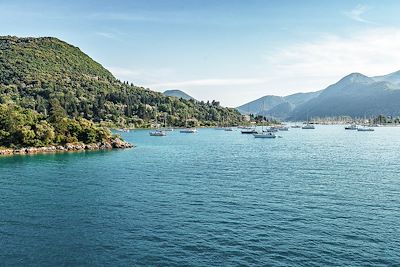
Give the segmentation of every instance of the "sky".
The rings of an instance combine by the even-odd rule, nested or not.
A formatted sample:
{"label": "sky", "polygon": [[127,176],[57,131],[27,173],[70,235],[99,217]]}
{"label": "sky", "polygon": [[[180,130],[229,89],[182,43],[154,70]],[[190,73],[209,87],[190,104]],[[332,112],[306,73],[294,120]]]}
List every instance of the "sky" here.
{"label": "sky", "polygon": [[280,95],[321,90],[348,74],[358,72],[370,76],[386,74],[400,69],[400,1],[394,0],[357,1],[347,0],[340,1],[236,0],[124,0],[104,1],[100,0],[74,1],[40,1],[0,0],[0,35],[27,36],[54,36],[76,46],[112,72],[117,78],[158,91],[170,89],[180,89],[199,100],[219,100],[222,105],[235,107],[265,95]]}

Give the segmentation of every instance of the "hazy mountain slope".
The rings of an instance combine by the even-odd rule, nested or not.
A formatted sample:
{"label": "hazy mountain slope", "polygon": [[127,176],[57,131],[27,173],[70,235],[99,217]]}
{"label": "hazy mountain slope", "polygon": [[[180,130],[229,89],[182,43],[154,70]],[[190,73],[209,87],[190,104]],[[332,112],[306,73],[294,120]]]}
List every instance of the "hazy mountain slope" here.
{"label": "hazy mountain slope", "polygon": [[[242,114],[250,113],[263,115],[280,119],[285,119],[296,106],[302,104],[319,95],[320,91],[316,92],[304,93],[298,93],[290,95],[283,97],[270,95],[266,96],[245,104],[237,108]],[[263,103],[265,103],[263,111],[262,109]]]}
{"label": "hazy mountain slope", "polygon": [[284,97],[286,101],[292,104],[293,106],[297,106],[302,104],[316,97],[320,94],[321,91],[316,91],[318,92],[299,93],[294,94]]}
{"label": "hazy mountain slope", "polygon": [[279,119],[284,119],[291,113],[295,106],[292,104],[288,102],[284,102],[282,103],[277,105],[268,110],[267,110],[257,114],[260,115],[262,115],[267,117],[271,117]]}
{"label": "hazy mountain slope", "polygon": [[396,84],[400,83],[400,71],[397,71],[386,75],[371,77],[376,81],[384,81]]}
{"label": "hazy mountain slope", "polygon": [[286,102],[283,97],[270,95],[266,95],[268,96],[265,96],[245,104],[238,107],[236,109],[243,114],[257,114],[261,112],[261,111],[265,111],[270,109],[282,103]]}
{"label": "hazy mountain slope", "polygon": [[194,98],[184,92],[180,90],[172,89],[174,90],[167,90],[162,93],[166,96],[170,96],[180,98],[187,100],[193,99],[194,101]]}
{"label": "hazy mountain slope", "polygon": [[390,115],[400,115],[400,90],[392,90],[396,87],[392,84],[387,82],[377,82],[373,79],[358,73],[353,73],[343,78],[335,84],[329,86],[319,94],[319,96],[295,108],[289,117],[291,119],[305,119],[309,117],[348,116],[357,117],[369,116],[381,114]]}

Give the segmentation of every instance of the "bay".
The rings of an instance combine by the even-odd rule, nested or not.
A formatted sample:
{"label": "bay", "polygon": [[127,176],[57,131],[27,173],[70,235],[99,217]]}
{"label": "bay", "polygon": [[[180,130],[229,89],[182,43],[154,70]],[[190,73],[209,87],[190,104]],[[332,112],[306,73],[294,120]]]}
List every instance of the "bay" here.
{"label": "bay", "polygon": [[283,138],[269,139],[256,139],[250,135],[242,135],[238,130],[231,132],[202,129],[196,134],[182,134],[177,131],[171,132],[165,137],[151,137],[145,129],[123,133],[123,137],[137,146],[133,149],[98,152],[86,152],[4,157],[0,157],[0,265],[74,266],[240,266],[384,266],[400,264],[400,181],[399,168],[400,128],[381,127],[372,132],[345,131],[343,126],[319,126],[314,130],[293,129],[277,133]]}

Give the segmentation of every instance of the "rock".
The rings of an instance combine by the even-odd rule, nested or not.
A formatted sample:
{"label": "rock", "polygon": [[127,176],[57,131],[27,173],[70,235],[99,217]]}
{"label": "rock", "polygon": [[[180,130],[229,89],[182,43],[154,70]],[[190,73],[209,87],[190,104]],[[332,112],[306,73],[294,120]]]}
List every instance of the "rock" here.
{"label": "rock", "polygon": [[132,148],[133,145],[118,138],[116,138],[106,142],[101,142],[94,144],[72,143],[68,143],[63,146],[61,145],[56,146],[40,147],[32,147],[16,149],[0,149],[0,155],[24,154],[32,154],[39,153],[54,152],[71,151],[94,150],[107,150],[115,148],[118,149]]}
{"label": "rock", "polygon": [[129,148],[133,147],[133,145],[118,138],[114,138],[116,139],[112,140],[112,147],[115,148]]}

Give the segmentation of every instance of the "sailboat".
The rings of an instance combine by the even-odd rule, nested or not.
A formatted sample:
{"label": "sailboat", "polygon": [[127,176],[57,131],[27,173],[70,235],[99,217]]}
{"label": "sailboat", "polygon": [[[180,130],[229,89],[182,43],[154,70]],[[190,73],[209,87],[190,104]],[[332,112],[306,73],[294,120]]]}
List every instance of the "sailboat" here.
{"label": "sailboat", "polygon": [[157,119],[157,107],[156,105],[155,111],[156,115],[155,116],[156,126],[156,130],[152,131],[149,132],[149,135],[152,136],[166,136],[166,132],[162,130],[158,129],[159,127]]}
{"label": "sailboat", "polygon": [[[276,135],[271,131],[269,131],[272,127],[266,131],[264,131],[264,118],[262,118],[261,132],[257,132],[253,133],[253,136],[256,138],[276,138]],[[264,110],[264,102],[263,100],[262,110]]]}
{"label": "sailboat", "polygon": [[181,129],[180,132],[181,133],[197,133],[197,129],[195,128],[189,128],[187,124],[187,119],[186,117],[185,124],[185,129]]}
{"label": "sailboat", "polygon": [[232,131],[234,130],[230,127],[226,126],[223,125],[226,125],[225,122],[224,118],[222,118],[222,123],[218,125],[215,129],[216,130]]}
{"label": "sailboat", "polygon": [[264,126],[262,123],[262,127],[261,132],[257,132],[253,133],[253,136],[256,138],[276,138],[276,134],[275,136],[274,132],[269,131],[269,129],[266,131],[264,131]]}
{"label": "sailboat", "polygon": [[361,127],[359,127],[358,126],[357,131],[364,132],[370,132],[374,131],[374,129],[370,127],[367,126],[367,121],[369,124],[369,119],[368,122],[364,113],[364,125]]}
{"label": "sailboat", "polygon": [[174,128],[171,128],[167,127],[166,119],[167,115],[168,114],[164,114],[164,126],[163,130],[166,131],[174,131]]}
{"label": "sailboat", "polygon": [[356,124],[352,124],[350,125],[345,127],[345,130],[358,130],[358,128]]}
{"label": "sailboat", "polygon": [[303,125],[302,129],[315,129],[315,126],[312,124],[310,124],[308,114],[307,115],[307,121],[306,125]]}

